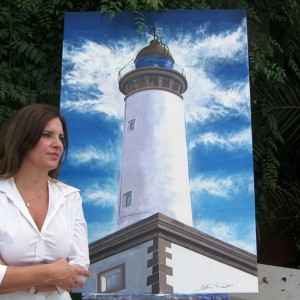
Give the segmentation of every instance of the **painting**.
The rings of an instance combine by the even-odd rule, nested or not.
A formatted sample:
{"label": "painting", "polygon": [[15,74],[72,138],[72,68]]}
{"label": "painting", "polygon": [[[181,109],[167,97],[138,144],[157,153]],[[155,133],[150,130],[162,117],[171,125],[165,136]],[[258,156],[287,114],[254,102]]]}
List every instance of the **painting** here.
{"label": "painting", "polygon": [[144,19],[132,12],[119,12],[112,18],[99,12],[65,13],[60,108],[68,123],[70,144],[68,156],[60,176],[61,180],[80,189],[88,228],[91,264],[91,275],[80,292],[100,295],[190,294],[257,293],[257,280],[254,186],[248,55],[247,20],[245,10],[179,10],[178,11],[144,12]]}

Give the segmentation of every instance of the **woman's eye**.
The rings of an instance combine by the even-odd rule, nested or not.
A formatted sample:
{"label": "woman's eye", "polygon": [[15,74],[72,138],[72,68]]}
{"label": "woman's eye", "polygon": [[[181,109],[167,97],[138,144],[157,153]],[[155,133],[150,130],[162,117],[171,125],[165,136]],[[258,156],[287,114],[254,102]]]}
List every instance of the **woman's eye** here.
{"label": "woman's eye", "polygon": [[51,137],[51,133],[42,133],[42,136],[45,137]]}

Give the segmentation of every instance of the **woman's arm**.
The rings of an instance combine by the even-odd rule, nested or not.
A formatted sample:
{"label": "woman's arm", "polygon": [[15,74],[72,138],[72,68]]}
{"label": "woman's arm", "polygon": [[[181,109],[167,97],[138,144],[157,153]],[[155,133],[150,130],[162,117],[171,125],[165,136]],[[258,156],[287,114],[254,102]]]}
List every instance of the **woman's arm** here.
{"label": "woman's arm", "polygon": [[89,258],[88,237],[87,236],[87,225],[84,217],[82,205],[82,199],[79,193],[75,193],[76,200],[75,221],[74,234],[72,238],[73,243],[70,252],[68,256],[68,260],[71,265],[75,265],[80,266],[86,269],[88,269],[90,261]]}
{"label": "woman's arm", "polygon": [[[88,269],[90,261],[89,258],[88,237],[87,236],[87,224],[85,220],[82,205],[82,199],[79,192],[74,194],[75,198],[75,212],[74,219],[75,217],[74,229],[74,233],[72,239],[73,243],[69,254],[67,259],[70,265],[76,266],[80,266],[86,269]],[[59,293],[65,292],[63,288],[57,286]],[[81,275],[81,279],[84,284],[87,276]],[[77,287],[83,287],[78,285]]]}
{"label": "woman's arm", "polygon": [[[17,292],[15,291],[20,291],[25,290],[22,288],[12,288],[8,289],[2,288],[1,281],[0,282],[0,294],[6,293]],[[39,291],[47,292],[56,290],[56,286],[52,285],[46,285],[44,286],[40,286]],[[6,267],[4,262],[0,257],[0,268],[2,268],[3,274],[4,275],[7,269],[7,265]],[[1,274],[0,273],[0,278],[2,278]]]}
{"label": "woman's arm", "polygon": [[[70,291],[78,286],[82,287],[83,283],[81,276],[89,276],[89,272],[81,267],[70,265],[67,260],[61,259],[53,263],[21,267],[7,266],[2,280],[0,283],[0,294],[4,294],[22,290],[29,290],[29,288],[35,286],[40,287],[41,290],[46,289],[54,290],[55,285],[67,291]],[[3,268],[4,263],[1,259],[0,262]]]}

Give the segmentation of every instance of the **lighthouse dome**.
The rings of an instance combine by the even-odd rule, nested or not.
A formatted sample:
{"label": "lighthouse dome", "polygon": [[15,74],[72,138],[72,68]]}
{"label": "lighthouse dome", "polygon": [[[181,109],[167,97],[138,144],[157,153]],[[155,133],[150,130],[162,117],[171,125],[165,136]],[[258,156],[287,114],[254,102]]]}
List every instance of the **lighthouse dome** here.
{"label": "lighthouse dome", "polygon": [[161,44],[158,40],[154,39],[154,40],[150,41],[149,45],[140,50],[136,56],[135,61],[134,59],[135,66],[136,68],[151,67],[156,67],[173,68],[174,62],[174,60],[171,54],[168,49],[167,45]]}

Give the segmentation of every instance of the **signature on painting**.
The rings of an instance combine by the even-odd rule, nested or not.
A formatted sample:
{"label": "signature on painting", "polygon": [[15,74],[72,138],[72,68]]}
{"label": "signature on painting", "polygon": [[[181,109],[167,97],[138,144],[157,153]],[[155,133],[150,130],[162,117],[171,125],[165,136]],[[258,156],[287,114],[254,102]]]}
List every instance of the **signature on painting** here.
{"label": "signature on painting", "polygon": [[221,288],[225,289],[233,286],[234,285],[230,283],[224,284],[216,282],[217,283],[212,283],[202,284],[200,288],[198,289],[201,290],[205,290],[210,289]]}

